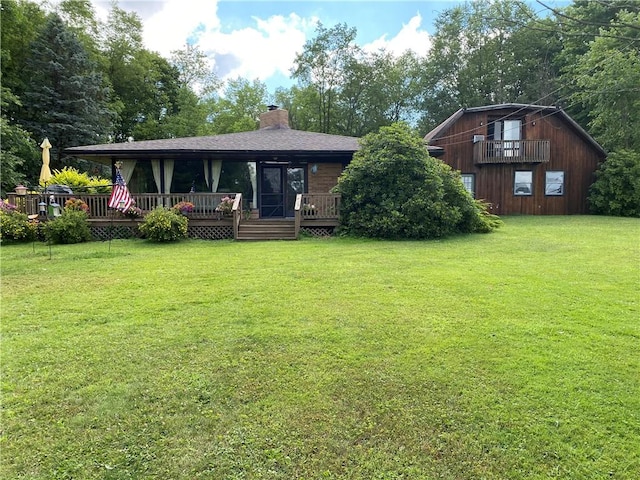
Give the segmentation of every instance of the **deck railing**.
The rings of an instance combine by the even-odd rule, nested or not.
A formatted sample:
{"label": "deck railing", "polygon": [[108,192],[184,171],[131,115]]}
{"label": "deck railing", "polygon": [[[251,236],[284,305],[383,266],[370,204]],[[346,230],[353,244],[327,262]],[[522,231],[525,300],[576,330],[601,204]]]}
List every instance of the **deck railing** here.
{"label": "deck railing", "polygon": [[294,207],[295,235],[297,239],[302,225],[302,221],[323,220],[328,220],[337,222],[339,218],[341,199],[340,194],[297,194]]}
{"label": "deck railing", "polygon": [[306,193],[301,195],[301,203],[300,207],[301,217],[302,220],[320,219],[338,219],[340,211],[341,197],[339,194],[330,194]]}
{"label": "deck railing", "polygon": [[475,164],[499,164],[522,163],[542,163],[549,162],[550,158],[550,140],[491,140],[487,141],[480,141],[474,144],[473,149],[473,159]]}
{"label": "deck railing", "polygon": [[[191,202],[194,206],[194,210],[188,215],[192,218],[198,218],[207,219],[222,216],[216,209],[224,197],[237,198],[241,194],[231,193],[187,193],[149,194],[132,194],[136,206],[146,213],[159,206],[171,207],[180,202]],[[39,214],[39,203],[56,203],[64,207],[65,202],[71,198],[81,199],[89,206],[89,219],[110,219],[114,214],[114,210],[108,207],[109,194],[61,194],[57,193],[49,194],[38,194],[28,193],[24,195],[9,193],[8,198],[9,202],[17,206],[19,211],[29,214]]]}

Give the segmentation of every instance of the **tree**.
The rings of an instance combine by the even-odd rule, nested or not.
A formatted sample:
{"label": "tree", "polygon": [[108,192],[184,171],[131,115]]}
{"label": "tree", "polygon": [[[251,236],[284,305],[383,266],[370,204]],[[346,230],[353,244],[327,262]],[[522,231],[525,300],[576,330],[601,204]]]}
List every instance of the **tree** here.
{"label": "tree", "polygon": [[[577,89],[572,96],[573,102],[583,106],[587,112],[588,124],[594,135],[603,146],[610,151],[622,149],[631,149],[640,150],[640,13],[620,12],[614,22],[626,26],[615,26],[600,29],[601,35],[590,43],[588,51],[580,57],[572,71]],[[624,36],[625,40],[615,38]]]}
{"label": "tree", "polygon": [[170,63],[176,68],[179,74],[179,83],[182,88],[188,88],[195,92],[198,92],[201,97],[205,98],[213,95],[220,86],[220,82],[214,73],[207,59],[206,54],[199,49],[197,45],[193,45],[187,44],[184,49],[171,51]]}
{"label": "tree", "polygon": [[[617,72],[613,69],[605,67],[606,72],[599,72],[599,58],[604,60],[609,51],[617,57],[607,64],[612,65],[619,60],[616,49],[626,52],[633,49],[638,50],[638,30],[640,26],[635,19],[626,25],[624,20],[618,20],[618,15],[625,12],[637,15],[640,11],[640,5],[636,0],[596,1],[577,0],[564,9],[549,9],[553,13],[557,35],[562,41],[562,50],[558,52],[553,61],[556,68],[560,73],[560,82],[564,89],[562,101],[559,102],[572,117],[585,128],[589,128],[591,108],[596,101],[585,103],[593,92],[601,90],[596,82],[585,82],[584,76],[600,73],[599,80],[609,84],[617,82]],[[612,74],[611,78],[603,78]]]}
{"label": "tree", "polygon": [[305,43],[303,51],[295,57],[292,77],[298,79],[301,86],[311,86],[317,91],[317,102],[316,109],[318,122],[312,130],[324,133],[336,133],[336,115],[337,99],[340,86],[345,83],[346,65],[350,62],[359,54],[360,50],[355,44],[356,30],[343,23],[328,29],[318,22],[316,29],[316,37]]}
{"label": "tree", "polygon": [[113,4],[107,23],[104,27],[106,70],[111,81],[114,95],[114,105],[119,115],[114,127],[114,141],[123,142],[132,137],[138,140],[165,138],[171,135],[167,128],[168,118],[178,112],[178,98],[180,89],[179,70],[158,54],[144,49],[142,41],[142,22],[136,13],[126,12]]}
{"label": "tree", "polygon": [[100,35],[101,30],[100,23],[96,18],[94,9],[90,0],[62,0],[58,5],[56,11],[68,27],[77,37],[81,41],[85,48],[89,53],[92,61],[98,62],[101,56],[101,52],[99,51]]}
{"label": "tree", "polygon": [[280,88],[275,91],[275,103],[288,111],[290,127],[298,130],[309,131],[317,131],[320,121],[317,106],[319,103],[319,96],[317,90],[312,86],[298,86],[294,85],[289,89]]}
{"label": "tree", "polygon": [[90,61],[85,50],[80,42],[57,14],[51,14],[40,33],[31,45],[31,53],[26,66],[27,83],[25,87],[23,102],[24,106],[20,119],[21,125],[37,139],[49,138],[52,145],[52,168],[60,167],[63,149],[74,145],[93,144],[106,140],[111,125],[112,113],[107,107],[108,91],[104,88],[101,75],[96,69],[96,65]]}
{"label": "tree", "polygon": [[409,51],[398,57],[382,50],[374,53],[361,55],[353,59],[345,65],[345,82],[339,94],[339,108],[337,118],[338,133],[359,137],[399,121],[415,123],[417,116],[417,105],[416,100],[420,95],[420,63],[416,55]]}
{"label": "tree", "polygon": [[[27,60],[30,55],[30,46],[45,23],[46,16],[44,11],[35,3],[23,0],[18,0],[9,2],[2,2],[0,20],[0,37],[2,77],[2,87],[10,90],[16,97],[21,98],[25,88],[28,78],[25,72]],[[15,103],[3,106],[3,113],[11,120],[14,112],[22,108]]]}
{"label": "tree", "polygon": [[259,116],[266,110],[267,100],[267,89],[265,84],[257,79],[252,82],[242,78],[238,78],[233,80],[229,80],[225,89],[225,95],[214,101],[211,107],[213,114],[213,132],[217,134],[256,130]]}
{"label": "tree", "polygon": [[424,113],[420,123],[426,132],[438,124],[459,108],[511,102],[532,103],[542,100],[547,103],[553,103],[553,80],[556,75],[551,66],[551,57],[560,47],[551,33],[544,35],[539,32],[532,33],[526,26],[537,20],[533,11],[523,3],[515,0],[504,0],[499,2],[469,2],[444,11],[435,21],[436,31],[429,56],[424,59],[423,98],[422,109]]}
{"label": "tree", "polygon": [[2,112],[0,119],[0,160],[0,170],[2,174],[0,187],[1,195],[5,196],[7,191],[12,191],[16,185],[25,182],[29,176],[29,183],[35,183],[35,178],[39,167],[37,159],[37,149],[36,144],[28,132],[17,125],[10,122],[6,117],[4,113],[8,105],[13,104],[20,106],[20,102],[8,89],[3,87],[0,97],[0,105]]}
{"label": "tree", "polygon": [[341,227],[349,234],[376,238],[399,239],[403,238],[416,239],[437,238],[459,233],[488,231],[497,226],[496,217],[488,216],[479,203],[474,201],[465,189],[458,173],[442,162],[430,156],[421,139],[405,123],[398,123],[381,128],[379,132],[369,134],[362,139],[361,146],[339,180],[336,191],[342,195],[341,212]]}
{"label": "tree", "polygon": [[596,174],[596,180],[591,188],[589,200],[592,212],[598,214],[620,216],[640,217],[640,153],[636,151],[622,150],[609,155]]}

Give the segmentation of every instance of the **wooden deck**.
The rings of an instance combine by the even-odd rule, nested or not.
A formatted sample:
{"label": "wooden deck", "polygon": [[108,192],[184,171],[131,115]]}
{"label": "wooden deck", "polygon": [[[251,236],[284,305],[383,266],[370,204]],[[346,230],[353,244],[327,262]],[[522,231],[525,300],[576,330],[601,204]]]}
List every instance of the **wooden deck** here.
{"label": "wooden deck", "polygon": [[[340,196],[335,194],[299,194],[296,199],[295,217],[291,218],[273,219],[257,219],[257,212],[250,212],[243,208],[243,199],[241,193],[197,193],[195,194],[133,194],[136,205],[145,214],[160,206],[169,207],[184,201],[194,203],[194,210],[186,215],[189,219],[188,234],[190,238],[210,239],[263,240],[296,240],[302,232],[314,236],[331,236],[339,224]],[[39,214],[39,204],[57,203],[62,206],[71,198],[82,199],[89,207],[89,220],[93,236],[100,240],[140,237],[138,227],[143,218],[130,218],[115,210],[108,207],[109,194],[31,194],[23,195],[9,194],[9,201],[25,214]],[[234,205],[230,216],[224,215],[215,209],[226,196],[234,199]]]}

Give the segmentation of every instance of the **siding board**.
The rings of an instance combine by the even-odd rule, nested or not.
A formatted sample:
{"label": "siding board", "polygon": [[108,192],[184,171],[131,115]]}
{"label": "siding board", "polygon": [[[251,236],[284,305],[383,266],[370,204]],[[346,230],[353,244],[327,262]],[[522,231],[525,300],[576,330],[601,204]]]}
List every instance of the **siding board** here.
{"label": "siding board", "polygon": [[[501,215],[518,214],[539,214],[560,215],[588,213],[588,194],[599,163],[604,160],[604,154],[585,138],[585,132],[580,132],[557,111],[549,113],[550,107],[539,107],[531,106],[519,112],[514,106],[501,109],[493,108],[489,111],[464,112],[447,130],[441,132],[429,143],[444,148],[443,161],[462,173],[476,175],[476,197],[492,203],[493,212]],[[473,135],[483,135],[488,139],[488,122],[495,118],[522,119],[522,140],[550,140],[550,157],[547,163],[475,165],[473,161]],[[514,178],[516,170],[529,170],[533,172],[533,191],[531,196],[516,196],[513,192]],[[564,196],[549,196],[545,194],[546,171],[564,171]]]}

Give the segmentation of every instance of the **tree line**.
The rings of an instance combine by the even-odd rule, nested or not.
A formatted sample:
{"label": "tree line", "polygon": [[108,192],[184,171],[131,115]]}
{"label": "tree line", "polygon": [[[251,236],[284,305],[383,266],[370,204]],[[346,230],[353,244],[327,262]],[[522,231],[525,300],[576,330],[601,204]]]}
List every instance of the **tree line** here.
{"label": "tree line", "polygon": [[143,47],[141,18],[112,4],[106,22],[98,20],[89,0],[64,0],[51,12],[32,0],[3,0],[1,7],[2,117],[2,192],[21,182],[36,184],[40,165],[39,142],[47,136],[53,145],[51,166],[56,169],[78,160],[63,158],[62,151],[69,146],[217,134],[256,129],[258,115],[272,102],[289,110],[291,128],[360,137],[401,120],[423,135],[459,108],[509,102],[561,106],[609,151],[640,151],[640,4],[634,0],[577,0],[563,9],[555,9],[540,1],[533,6],[520,0],[470,2],[453,6],[438,14],[430,52],[423,57],[409,51],[398,57],[386,51],[367,52],[356,43],[357,30],[343,23],[332,26],[317,24],[315,34],[297,55],[290,75],[296,84],[270,93],[264,83],[256,79],[236,78],[223,83],[207,66],[206,56],[197,46],[187,45],[166,58]]}

